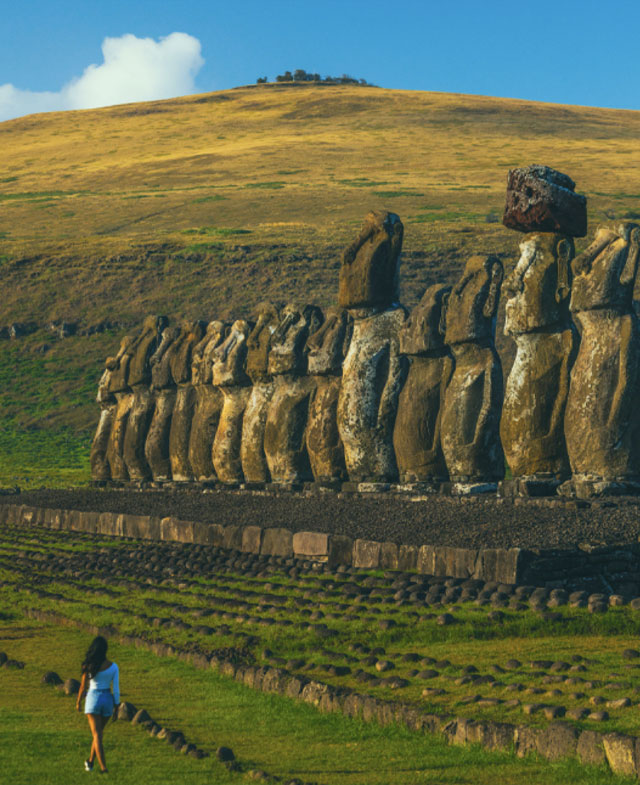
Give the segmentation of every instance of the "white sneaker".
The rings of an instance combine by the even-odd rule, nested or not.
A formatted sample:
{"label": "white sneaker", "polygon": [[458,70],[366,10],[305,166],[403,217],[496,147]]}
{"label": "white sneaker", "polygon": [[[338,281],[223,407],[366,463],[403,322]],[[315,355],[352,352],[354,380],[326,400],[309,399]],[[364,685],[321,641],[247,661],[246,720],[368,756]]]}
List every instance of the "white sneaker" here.
{"label": "white sneaker", "polygon": [[93,768],[93,762],[92,762],[88,759],[87,758],[84,762],[84,767],[86,772],[92,772]]}

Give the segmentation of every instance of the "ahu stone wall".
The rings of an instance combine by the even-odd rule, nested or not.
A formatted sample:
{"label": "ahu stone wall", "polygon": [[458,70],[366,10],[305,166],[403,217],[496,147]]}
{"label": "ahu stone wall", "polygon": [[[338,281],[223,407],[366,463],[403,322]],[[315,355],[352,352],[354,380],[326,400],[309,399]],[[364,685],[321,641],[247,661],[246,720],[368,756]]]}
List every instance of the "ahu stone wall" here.
{"label": "ahu stone wall", "polygon": [[[573,238],[587,235],[586,201],[568,176],[542,165],[510,171],[503,224],[522,233],[519,259],[506,279],[499,257],[471,256],[455,286],[431,285],[411,314],[400,304],[398,284],[404,225],[394,212],[372,211],[342,257],[337,306],[324,311],[309,303],[261,303],[249,320],[171,323],[163,316],[147,316],[138,335],[125,336],[116,354],[107,359],[96,398],[102,409],[91,452],[92,479],[97,483],[218,483],[230,487],[299,489],[306,484],[360,491],[390,487],[419,493],[443,491],[461,494],[497,491],[505,495],[537,496],[555,494],[584,497],[640,491],[640,329],[632,301],[640,256],[640,226],[627,220],[600,227],[588,248],[576,257]],[[516,344],[515,361],[505,381],[495,343],[496,315],[501,295],[505,301],[505,332]]]}

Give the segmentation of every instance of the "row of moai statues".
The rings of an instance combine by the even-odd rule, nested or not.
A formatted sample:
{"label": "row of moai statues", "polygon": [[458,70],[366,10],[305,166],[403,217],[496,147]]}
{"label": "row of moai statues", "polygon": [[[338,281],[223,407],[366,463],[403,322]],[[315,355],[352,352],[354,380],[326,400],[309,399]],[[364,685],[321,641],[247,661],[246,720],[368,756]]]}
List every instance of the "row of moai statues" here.
{"label": "row of moai statues", "polygon": [[[103,411],[91,451],[92,476],[95,481],[218,482],[227,485],[298,487],[303,482],[355,488],[395,483],[402,489],[424,491],[446,488],[458,493],[491,491],[501,482],[502,492],[521,495],[592,494],[640,490],[639,324],[632,305],[639,257],[640,227],[628,221],[600,228],[592,244],[576,258],[573,238],[586,235],[586,201],[569,177],[544,166],[510,171],[504,225],[525,233],[517,264],[503,283],[503,265],[497,256],[472,256],[455,286],[431,285],[410,315],[398,302],[398,271],[404,228],[397,214],[371,211],[355,241],[343,252],[337,307],[323,312],[315,306],[260,304],[252,321],[168,324],[164,317],[147,317],[139,336],[123,338],[118,355],[108,359],[97,395]],[[516,357],[503,389],[503,371],[494,341],[501,288],[506,298],[505,332],[516,342]],[[505,461],[511,477],[505,481]]]}

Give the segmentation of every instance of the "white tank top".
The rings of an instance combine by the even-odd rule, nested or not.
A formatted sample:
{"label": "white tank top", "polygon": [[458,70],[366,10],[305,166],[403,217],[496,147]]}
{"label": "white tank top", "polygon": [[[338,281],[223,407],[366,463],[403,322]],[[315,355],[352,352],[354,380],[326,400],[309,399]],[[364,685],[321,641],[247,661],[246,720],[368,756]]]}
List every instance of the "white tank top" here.
{"label": "white tank top", "polygon": [[108,668],[97,673],[89,682],[89,690],[108,690],[113,682],[113,693],[115,704],[120,704],[119,683],[119,672],[117,664],[113,663]]}

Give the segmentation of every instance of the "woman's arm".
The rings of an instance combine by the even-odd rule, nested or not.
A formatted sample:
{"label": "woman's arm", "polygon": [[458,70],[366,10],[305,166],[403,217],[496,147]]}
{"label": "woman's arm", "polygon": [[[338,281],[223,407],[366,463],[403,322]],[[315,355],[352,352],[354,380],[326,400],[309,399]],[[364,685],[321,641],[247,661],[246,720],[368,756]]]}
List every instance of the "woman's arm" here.
{"label": "woman's arm", "polygon": [[85,671],[82,675],[82,678],[80,686],[76,703],[76,710],[79,711],[81,710],[81,702],[87,690],[87,674]]}
{"label": "woman's arm", "polygon": [[117,713],[119,708],[120,702],[119,675],[119,670],[117,665],[115,665],[115,672],[112,681],[112,685],[115,708],[113,716],[114,721],[117,717]]}

